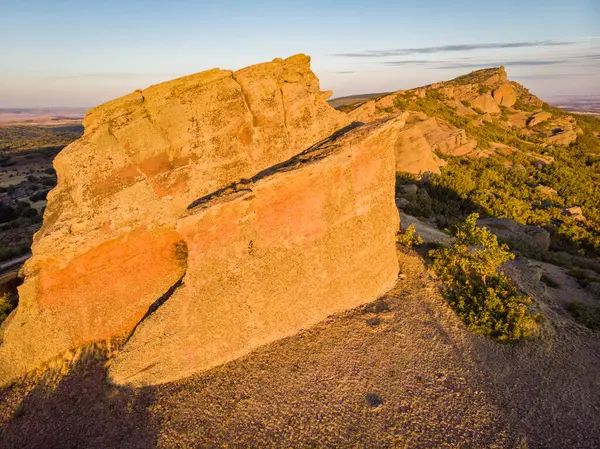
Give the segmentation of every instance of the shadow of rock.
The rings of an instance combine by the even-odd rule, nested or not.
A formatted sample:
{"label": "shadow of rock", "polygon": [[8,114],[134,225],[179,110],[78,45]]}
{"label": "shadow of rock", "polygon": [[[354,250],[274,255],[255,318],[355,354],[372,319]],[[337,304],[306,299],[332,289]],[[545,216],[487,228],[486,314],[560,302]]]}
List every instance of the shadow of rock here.
{"label": "shadow of rock", "polygon": [[45,449],[96,448],[148,448],[156,446],[156,428],[148,409],[154,402],[154,392],[146,389],[132,390],[115,387],[106,382],[105,360],[96,360],[86,366],[77,366],[70,372],[55,383],[49,383],[39,380],[27,379],[0,390],[1,403],[0,412],[0,448],[41,448]]}

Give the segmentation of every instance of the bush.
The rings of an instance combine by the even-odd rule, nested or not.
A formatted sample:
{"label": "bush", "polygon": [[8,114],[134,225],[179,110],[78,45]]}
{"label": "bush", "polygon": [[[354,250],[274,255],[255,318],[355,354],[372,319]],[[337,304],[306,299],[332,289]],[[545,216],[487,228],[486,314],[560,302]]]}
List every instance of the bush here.
{"label": "bush", "polygon": [[9,247],[0,249],[0,263],[23,255],[27,253],[30,249],[28,245],[22,245],[15,247]]}
{"label": "bush", "polygon": [[477,228],[476,223],[479,214],[471,214],[462,222],[456,225],[454,233],[458,241],[450,248],[442,247],[428,252],[433,261],[432,267],[442,284],[442,292],[451,306],[471,331],[491,337],[501,342],[515,341],[534,335],[538,327],[536,320],[529,312],[527,306],[532,301],[527,297],[518,295],[516,289],[502,272],[497,271],[500,265],[515,258],[505,245],[499,246],[496,237],[484,228]]}
{"label": "bush", "polygon": [[413,223],[405,229],[397,233],[397,242],[401,245],[409,248],[416,247],[420,246],[423,242],[422,238],[416,233],[415,228]]}
{"label": "bush", "polygon": [[13,307],[11,302],[10,299],[10,295],[7,293],[2,293],[4,294],[0,294],[0,324],[7,318],[11,311]]}
{"label": "bush", "polygon": [[49,191],[40,191],[36,192],[29,197],[30,202],[34,202],[42,200],[46,200],[47,196],[47,195]]}
{"label": "bush", "polygon": [[8,205],[7,205],[0,203],[0,223],[3,223],[8,222],[14,220],[19,217],[19,212],[14,208]]}
{"label": "bush", "polygon": [[175,258],[179,263],[182,268],[187,268],[188,251],[188,246],[184,240],[181,240],[174,244],[173,253]]}

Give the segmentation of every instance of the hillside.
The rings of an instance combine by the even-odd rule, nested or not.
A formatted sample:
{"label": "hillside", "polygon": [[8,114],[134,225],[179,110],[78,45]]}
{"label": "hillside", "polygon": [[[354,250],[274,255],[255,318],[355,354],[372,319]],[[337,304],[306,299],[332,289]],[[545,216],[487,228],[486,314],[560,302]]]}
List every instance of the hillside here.
{"label": "hillside", "polygon": [[551,236],[550,253],[536,255],[543,258],[586,264],[575,256],[587,256],[590,267],[597,267],[600,247],[600,122],[592,117],[569,114],[542,102],[517,83],[509,81],[503,68],[481,70],[449,81],[407,91],[399,91],[379,99],[359,104],[348,114],[355,120],[370,120],[400,113],[406,114],[407,126],[403,132],[411,138],[405,149],[412,163],[398,169],[409,176],[402,176],[401,183],[410,183],[419,178],[419,191],[416,199],[406,206],[407,212],[433,220],[444,229],[475,210],[484,216],[511,219],[521,224],[534,225],[544,228]]}
{"label": "hillside", "polygon": [[347,98],[334,110],[304,54],[235,71],[214,69],[139,90],[88,111],[83,135],[55,157],[58,185],[49,194],[42,227],[33,240],[33,256],[25,263],[16,309],[0,304],[9,315],[0,328],[0,447],[519,447],[598,447],[600,390],[600,132],[600,121],[549,106],[508,77],[503,67],[476,71],[449,81],[391,93]]}

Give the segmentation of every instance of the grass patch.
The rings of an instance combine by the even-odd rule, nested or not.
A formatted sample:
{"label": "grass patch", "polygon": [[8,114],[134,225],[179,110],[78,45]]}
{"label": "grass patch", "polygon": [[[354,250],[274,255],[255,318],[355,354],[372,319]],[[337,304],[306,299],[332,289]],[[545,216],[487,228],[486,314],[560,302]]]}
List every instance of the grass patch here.
{"label": "grass patch", "polygon": [[560,285],[550,277],[545,274],[544,273],[541,277],[541,281],[545,284],[551,288],[556,289],[560,288]]}
{"label": "grass patch", "polygon": [[589,306],[579,301],[575,300],[568,305],[567,309],[576,322],[594,331],[600,331],[600,306]]}

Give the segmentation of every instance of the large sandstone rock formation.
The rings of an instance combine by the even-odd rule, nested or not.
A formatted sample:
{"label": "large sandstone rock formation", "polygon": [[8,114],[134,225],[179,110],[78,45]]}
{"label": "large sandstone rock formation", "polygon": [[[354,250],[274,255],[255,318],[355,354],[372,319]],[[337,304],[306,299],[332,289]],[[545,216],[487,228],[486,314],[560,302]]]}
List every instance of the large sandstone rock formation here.
{"label": "large sandstone rock formation", "polygon": [[59,185],[50,193],[42,229],[36,235],[32,250],[33,256],[25,265],[26,280],[20,290],[20,305],[3,326],[0,349],[0,382],[19,375],[61,351],[80,344],[129,332],[144,315],[152,304],[184,275],[186,263],[184,236],[178,226],[178,221],[191,202],[241,178],[245,178],[295,155],[349,123],[349,119],[325,103],[328,94],[320,91],[318,80],[310,70],[308,56],[297,55],[285,60],[278,59],[234,72],[216,69],[174,80],[138,91],[95,108],[86,114],[84,136],[62,151],[55,160]]}
{"label": "large sandstone rock formation", "polygon": [[325,318],[330,314],[376,299],[394,285],[398,272],[394,237],[400,224],[394,201],[395,167],[393,148],[403,119],[397,118],[385,122],[366,125],[319,145],[283,164],[258,175],[252,179],[199,200],[186,213],[178,223],[177,230],[189,247],[187,270],[181,284],[161,307],[139,325],[109,370],[113,381],[137,386],[170,381],[240,357],[258,346],[292,334]]}

